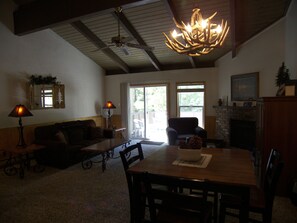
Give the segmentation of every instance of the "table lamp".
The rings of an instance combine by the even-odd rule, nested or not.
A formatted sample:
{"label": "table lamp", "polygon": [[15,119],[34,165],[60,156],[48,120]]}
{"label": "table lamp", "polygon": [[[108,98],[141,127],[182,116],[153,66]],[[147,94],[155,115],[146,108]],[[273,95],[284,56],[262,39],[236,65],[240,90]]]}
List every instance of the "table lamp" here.
{"label": "table lamp", "polygon": [[112,114],[111,113],[111,109],[115,109],[116,108],[114,104],[110,101],[107,101],[103,107],[103,109],[107,109],[107,114],[108,128],[112,128],[112,123],[111,118]]}
{"label": "table lamp", "polygon": [[19,104],[18,106],[17,104],[8,116],[13,117],[18,117],[19,119],[19,141],[17,146],[24,147],[26,147],[26,144],[24,140],[23,133],[22,117],[33,116],[33,114],[23,105]]}

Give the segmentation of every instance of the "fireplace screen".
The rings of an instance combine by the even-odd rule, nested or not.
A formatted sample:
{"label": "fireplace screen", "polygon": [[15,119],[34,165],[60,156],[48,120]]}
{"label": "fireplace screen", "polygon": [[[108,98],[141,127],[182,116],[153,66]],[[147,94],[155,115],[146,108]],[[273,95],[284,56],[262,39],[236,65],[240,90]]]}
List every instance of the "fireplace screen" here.
{"label": "fireplace screen", "polygon": [[230,119],[230,146],[239,147],[237,148],[247,149],[251,151],[253,151],[255,147],[256,141],[256,122],[254,121],[238,120],[234,119]]}

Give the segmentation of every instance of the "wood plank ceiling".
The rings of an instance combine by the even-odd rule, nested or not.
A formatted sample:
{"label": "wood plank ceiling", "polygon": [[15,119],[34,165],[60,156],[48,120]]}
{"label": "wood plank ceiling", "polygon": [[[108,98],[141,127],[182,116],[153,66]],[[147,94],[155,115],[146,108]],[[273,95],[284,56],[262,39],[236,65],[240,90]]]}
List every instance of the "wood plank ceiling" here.
{"label": "wood plank ceiling", "polygon": [[[213,67],[216,60],[231,51],[234,58],[238,52],[238,46],[260,32],[285,15],[291,0],[198,0],[120,0],[107,1],[91,0],[14,0],[18,7],[14,14],[15,24],[15,34],[22,35],[43,29],[49,28],[98,64],[106,71],[106,75],[177,69],[186,69],[206,67]],[[205,19],[217,11],[217,15],[212,21],[219,23],[222,19],[227,20],[230,27],[230,31],[223,46],[214,50],[207,55],[196,57],[190,57],[178,54],[165,46],[163,32],[168,33],[175,28],[172,17],[179,21],[189,22],[193,7],[199,7]],[[125,47],[129,54],[125,54],[122,48],[109,45],[111,38],[118,35],[118,16],[120,20],[120,30],[121,36],[133,38],[132,43],[155,47],[153,51],[129,47]],[[115,12],[115,8],[121,6],[123,10],[120,14]]]}

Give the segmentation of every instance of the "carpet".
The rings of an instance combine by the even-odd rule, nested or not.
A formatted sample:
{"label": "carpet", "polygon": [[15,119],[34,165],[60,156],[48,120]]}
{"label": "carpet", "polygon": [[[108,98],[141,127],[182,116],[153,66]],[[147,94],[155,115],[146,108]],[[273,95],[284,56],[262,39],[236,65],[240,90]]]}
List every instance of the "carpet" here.
{"label": "carpet", "polygon": [[[106,223],[130,223],[129,200],[129,195],[124,171],[120,158],[108,160],[106,172],[102,173],[100,164],[93,164],[92,168],[88,170],[83,170],[80,163],[63,170],[47,167],[43,173],[36,173],[26,170],[24,179],[21,179],[16,176],[5,176],[3,169],[0,170],[0,222],[19,223],[78,223],[91,223],[95,222]],[[274,204],[273,215],[273,223],[288,223],[297,222],[297,207],[292,205],[288,198],[284,198],[276,197]],[[164,146],[152,146],[143,144],[143,150],[145,158]],[[233,223],[239,221],[227,217],[225,223]],[[116,151],[116,157],[119,151]]]}
{"label": "carpet", "polygon": [[142,144],[153,145],[162,145],[164,142],[151,141],[147,140],[143,140],[139,142]]}

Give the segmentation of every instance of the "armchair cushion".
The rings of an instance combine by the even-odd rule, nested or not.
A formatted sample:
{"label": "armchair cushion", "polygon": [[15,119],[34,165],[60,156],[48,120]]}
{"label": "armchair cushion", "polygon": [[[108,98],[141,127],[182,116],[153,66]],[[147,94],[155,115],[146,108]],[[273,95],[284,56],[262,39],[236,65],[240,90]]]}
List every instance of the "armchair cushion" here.
{"label": "armchair cushion", "polygon": [[205,147],[206,146],[207,132],[207,131],[197,125],[199,124],[198,119],[199,118],[193,117],[183,117],[181,118],[170,118],[168,121],[168,126],[166,130],[168,138],[168,141],[169,145],[178,145],[181,140],[185,140],[190,137],[194,135],[197,135],[202,138],[203,144],[201,144]]}

